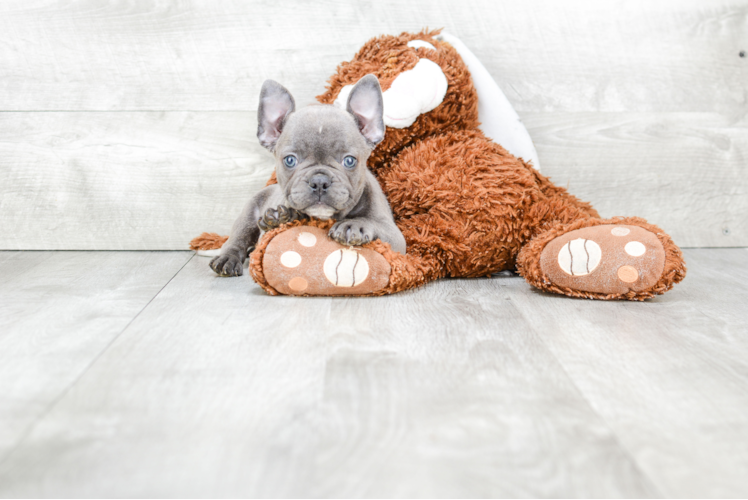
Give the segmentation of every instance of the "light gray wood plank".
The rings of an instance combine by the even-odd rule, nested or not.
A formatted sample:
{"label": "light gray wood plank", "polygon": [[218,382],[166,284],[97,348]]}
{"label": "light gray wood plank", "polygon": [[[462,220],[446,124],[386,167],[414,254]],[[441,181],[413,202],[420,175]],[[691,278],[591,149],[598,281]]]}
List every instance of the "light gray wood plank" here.
{"label": "light gray wood plank", "polygon": [[[745,308],[748,301],[748,249],[743,248],[722,252],[715,252],[710,249],[690,249],[686,254],[689,280],[693,280],[697,285],[687,287],[688,299],[695,304],[695,309],[705,316],[711,327],[700,336],[701,348],[706,349],[708,343],[712,343],[714,348],[736,357],[743,363],[747,360],[748,344],[748,313]],[[661,302],[661,307],[675,308],[674,315],[682,314],[679,302],[671,299],[667,296]],[[728,346],[736,346],[740,349],[732,349]]]}
{"label": "light gray wood plank", "polygon": [[0,113],[0,183],[0,230],[6,237],[0,247],[6,249],[185,250],[190,240],[204,231],[216,231],[226,234],[249,197],[264,186],[272,171],[272,157],[256,140],[256,117],[254,113],[209,113],[174,112],[170,113]]}
{"label": "light gray wood plank", "polygon": [[[559,497],[658,496],[658,492],[632,462],[603,422],[594,415],[530,326],[515,309],[500,280],[447,280],[413,293],[375,299],[333,301],[331,318],[344,318],[332,325],[325,376],[325,396],[318,415],[310,415],[276,437],[275,454],[292,457],[290,461],[271,461],[259,495],[339,497],[439,497]],[[318,436],[310,447],[297,445],[309,435]]]}
{"label": "light gray wood plank", "polygon": [[[185,249],[189,240],[206,230],[226,234],[248,198],[264,185],[272,170],[272,156],[258,144],[255,135],[256,114],[249,112],[83,113],[0,113],[0,167],[0,233],[5,235],[0,245],[4,249],[110,249],[114,250]],[[748,126],[744,120],[732,121],[717,114],[691,113],[658,114],[636,113],[537,113],[525,117],[544,167],[543,172],[578,196],[593,202],[603,216],[639,215],[665,228],[681,246],[748,246]]]}
{"label": "light gray wood plank", "polygon": [[376,497],[401,496],[658,496],[658,492],[625,453],[607,426],[587,404],[534,331],[513,306],[513,293],[505,293],[505,280],[443,281],[410,293],[370,299],[317,299],[267,296],[246,278],[223,279],[213,276],[205,260],[193,259],[148,306],[0,467],[0,493],[4,496],[305,496]]}
{"label": "light gray wood plank", "polygon": [[748,65],[737,55],[748,43],[744,22],[748,6],[743,0],[593,2],[540,0],[496,3],[490,0],[462,2],[457,9],[451,0],[352,2],[329,0],[312,3],[297,0],[282,2],[209,1],[57,2],[46,0],[16,0],[0,4],[0,61],[4,75],[0,93],[0,110],[256,110],[258,89],[266,77],[284,82],[303,103],[311,101],[340,62],[350,59],[366,40],[380,34],[443,27],[462,39],[486,65],[519,111],[676,111],[746,113],[745,84],[748,79]]}
{"label": "light gray wood plank", "polygon": [[527,115],[524,120],[537,147],[544,174],[582,199],[592,202],[603,217],[622,216],[641,216],[663,228],[683,247],[727,247],[748,245],[748,124],[745,119],[736,120],[712,113],[540,113]]}
{"label": "light gray wood plank", "polygon": [[533,291],[523,283],[517,284],[513,298],[521,314],[533,325],[587,400],[613,430],[621,444],[661,492],[668,497],[745,497],[748,493],[745,472],[748,468],[748,369],[747,312],[746,268],[748,253],[747,249],[687,250],[685,256],[689,266],[689,276],[671,292],[646,303],[610,303],[582,300],[570,300]]}
{"label": "light gray wood plank", "polygon": [[0,252],[0,462],[4,459],[33,425],[86,369],[90,364],[146,305],[192,255],[188,252],[152,253],[109,252],[105,253],[75,252]]}

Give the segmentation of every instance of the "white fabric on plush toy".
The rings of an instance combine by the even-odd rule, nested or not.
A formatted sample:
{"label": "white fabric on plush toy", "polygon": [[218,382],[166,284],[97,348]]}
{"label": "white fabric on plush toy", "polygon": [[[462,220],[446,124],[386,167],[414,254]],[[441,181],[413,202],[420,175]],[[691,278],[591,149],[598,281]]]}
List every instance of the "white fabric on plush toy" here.
{"label": "white fabric on plush toy", "polygon": [[[509,101],[493,79],[488,71],[471,51],[456,37],[447,33],[443,33],[436,38],[446,41],[457,50],[470,71],[478,96],[480,128],[486,135],[505,148],[514,155],[532,163],[536,169],[540,171],[540,165],[536,150],[528,132]],[[383,93],[384,103],[384,122],[386,126],[394,128],[405,128],[413,124],[420,114],[433,110],[442,102],[447,90],[447,80],[440,67],[428,59],[421,58],[414,68],[397,76],[388,90]],[[344,110],[353,84],[342,88],[334,104]],[[415,49],[421,48],[437,50],[432,44],[421,40],[408,41],[408,46]]]}
{"label": "white fabric on plush toy", "polygon": [[535,169],[540,171],[540,164],[536,150],[528,132],[521,120],[509,101],[493,79],[488,71],[471,51],[456,37],[447,33],[442,33],[436,38],[446,41],[456,49],[469,69],[478,95],[480,128],[486,135],[502,146],[515,156],[531,162]]}
{"label": "white fabric on plush toy", "polygon": [[[396,128],[406,128],[412,125],[420,114],[426,113],[436,108],[443,100],[446,93],[448,84],[445,76],[439,65],[428,59],[420,59],[414,68],[403,72],[395,78],[389,89],[383,92],[384,123],[387,127]],[[345,110],[348,97],[354,85],[347,85],[342,88],[334,102],[335,106]],[[408,47],[416,44],[420,47],[427,46],[433,50],[436,50],[432,45],[422,41],[413,41],[408,43]]]}

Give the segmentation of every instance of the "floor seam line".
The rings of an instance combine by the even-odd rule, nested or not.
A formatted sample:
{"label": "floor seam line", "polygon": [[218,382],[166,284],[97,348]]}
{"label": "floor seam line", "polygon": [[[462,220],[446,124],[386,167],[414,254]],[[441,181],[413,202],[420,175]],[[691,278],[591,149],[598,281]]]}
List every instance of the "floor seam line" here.
{"label": "floor seam line", "polygon": [[668,496],[664,495],[661,489],[650,476],[647,472],[645,472],[638,461],[632,454],[628,448],[623,443],[619,435],[614,428],[602,414],[594,407],[589,399],[569,373],[566,368],[557,356],[548,346],[545,340],[541,338],[540,339],[546,349],[556,361],[563,372],[567,377],[576,391],[594,413],[609,430],[616,443],[621,451],[628,459],[635,468],[647,481],[652,488],[654,492],[658,494],[660,498],[671,498]]}
{"label": "floor seam line", "polygon": [[[587,396],[578,385],[576,381],[570,374],[567,369],[542,335],[539,335],[533,327],[533,333],[556,362],[577,393],[588,406],[590,410],[595,414],[610,432],[612,437],[620,450],[651,487],[655,493],[659,495],[659,498],[669,498],[669,496],[664,495],[660,488],[650,476],[646,473],[627,447],[623,444],[619,435],[605,417],[596,409]],[[514,307],[520,314],[527,319],[522,310]],[[526,292],[522,294],[526,297]]]}
{"label": "floor seam line", "polygon": [[160,294],[196,255],[194,252],[184,263],[132,318],[103,348],[85,367],[57,397],[49,403],[43,412],[39,414],[21,435],[18,441],[7,453],[0,461],[0,470],[20,448],[36,426],[43,420],[72,389],[101,357],[131,325],[140,315]]}

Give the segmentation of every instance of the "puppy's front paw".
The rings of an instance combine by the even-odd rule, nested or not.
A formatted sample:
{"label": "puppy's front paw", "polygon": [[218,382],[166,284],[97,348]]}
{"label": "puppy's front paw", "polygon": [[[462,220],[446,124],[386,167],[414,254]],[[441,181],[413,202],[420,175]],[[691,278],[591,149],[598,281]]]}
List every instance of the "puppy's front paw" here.
{"label": "puppy's front paw", "polygon": [[351,246],[362,245],[370,242],[378,237],[375,232],[375,227],[371,222],[364,220],[350,219],[352,220],[344,220],[333,225],[328,234],[335,241],[343,245],[349,245]]}
{"label": "puppy's front paw", "polygon": [[219,255],[211,260],[209,264],[212,270],[219,275],[224,277],[241,276],[243,273],[243,266],[241,260],[234,255]]}
{"label": "puppy's front paw", "polygon": [[258,225],[261,230],[266,232],[272,229],[274,229],[286,223],[297,220],[302,220],[308,218],[304,214],[292,208],[281,205],[274,209],[272,208],[268,209],[258,222]]}

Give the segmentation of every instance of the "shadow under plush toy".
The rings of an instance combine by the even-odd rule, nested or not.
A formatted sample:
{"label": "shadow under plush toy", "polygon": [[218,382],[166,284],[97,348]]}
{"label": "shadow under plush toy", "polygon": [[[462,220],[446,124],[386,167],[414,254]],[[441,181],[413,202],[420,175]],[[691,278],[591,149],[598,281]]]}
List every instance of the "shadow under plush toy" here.
{"label": "shadow under plush toy", "polygon": [[[477,277],[515,268],[533,287],[569,296],[602,299],[643,300],[665,292],[686,276],[681,251],[661,229],[637,217],[601,220],[594,208],[553,184],[529,164],[489,139],[478,127],[478,97],[467,67],[457,50],[435,31],[374,38],[364,45],[352,60],[340,65],[318,102],[345,106],[348,91],[366,74],[375,74],[384,92],[386,135],[374,150],[368,164],[389,200],[396,223],[407,241],[407,255],[401,255],[379,240],[356,247],[344,247],[326,236],[335,221],[309,220],[292,222],[264,233],[250,257],[249,273],[270,294],[315,295],[380,295],[401,291],[444,277]],[[204,234],[192,241],[192,249],[218,248],[226,239]]]}

